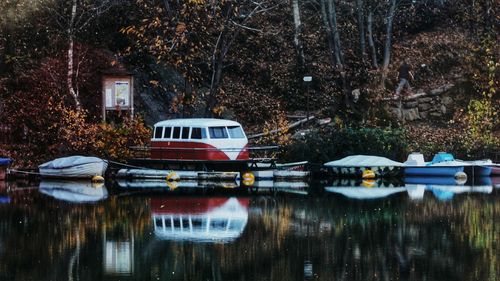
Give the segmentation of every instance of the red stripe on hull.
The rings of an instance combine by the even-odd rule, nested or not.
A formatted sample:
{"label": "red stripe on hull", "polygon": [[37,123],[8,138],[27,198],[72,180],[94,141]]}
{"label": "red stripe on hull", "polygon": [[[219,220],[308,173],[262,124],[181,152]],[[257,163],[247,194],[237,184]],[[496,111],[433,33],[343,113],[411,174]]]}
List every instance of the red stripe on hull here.
{"label": "red stripe on hull", "polygon": [[[192,142],[183,142],[153,141],[151,144],[151,158],[154,159],[188,160],[231,160],[225,152],[209,144]],[[249,159],[248,150],[246,145],[238,155],[237,160],[245,160]]]}
{"label": "red stripe on hull", "polygon": [[239,154],[236,159],[239,160],[248,160],[249,158],[249,156],[248,145],[245,145],[241,152]]}

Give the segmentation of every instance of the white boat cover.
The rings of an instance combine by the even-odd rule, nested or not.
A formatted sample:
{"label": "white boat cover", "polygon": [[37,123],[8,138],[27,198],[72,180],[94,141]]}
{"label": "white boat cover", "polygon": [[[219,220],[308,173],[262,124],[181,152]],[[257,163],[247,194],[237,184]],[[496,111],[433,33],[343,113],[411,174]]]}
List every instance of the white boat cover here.
{"label": "white boat cover", "polygon": [[65,157],[56,159],[45,163],[40,165],[39,168],[48,169],[63,169],[80,165],[94,163],[100,163],[105,161],[101,159],[96,157],[80,156],[68,156],[70,157]]}
{"label": "white boat cover", "polygon": [[328,162],[323,165],[333,167],[371,167],[375,166],[382,167],[400,167],[404,165],[401,162],[397,162],[384,157],[365,155],[352,155],[354,156],[349,156],[339,160],[333,161]]}

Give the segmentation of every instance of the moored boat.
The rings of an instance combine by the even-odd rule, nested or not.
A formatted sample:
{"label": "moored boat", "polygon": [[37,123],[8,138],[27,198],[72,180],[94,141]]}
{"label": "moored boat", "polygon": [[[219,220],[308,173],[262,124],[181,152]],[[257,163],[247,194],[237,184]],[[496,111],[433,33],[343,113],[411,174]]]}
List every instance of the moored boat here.
{"label": "moored boat", "polygon": [[486,177],[491,175],[494,167],[495,167],[492,161],[488,159],[485,160],[465,161],[464,162],[465,166],[464,167],[464,172],[468,175],[475,177]]}
{"label": "moored boat", "polygon": [[7,168],[10,164],[11,163],[11,159],[9,158],[0,158],[0,180],[4,180],[6,177],[6,172]]}
{"label": "moored boat", "polygon": [[214,161],[245,160],[249,160],[248,146],[248,140],[240,124],[231,120],[203,118],[188,118],[186,119],[174,119],[162,121],[155,124],[151,145],[150,155],[151,159],[173,160],[210,160]]}
{"label": "moored boat", "polygon": [[107,161],[96,157],[78,156],[71,156],[60,158],[47,162],[39,166],[39,171],[42,177],[63,178],[86,178],[90,179],[96,177],[96,176],[103,177],[108,165]]}
{"label": "moored boat", "polygon": [[437,176],[446,177],[450,176],[453,177],[457,176],[464,175],[464,167],[470,165],[463,162],[456,161],[452,155],[448,153],[441,152],[436,154],[431,162],[425,162],[422,153],[413,153],[409,155],[407,161],[403,163],[405,167],[404,172],[406,176]]}
{"label": "moored boat", "polygon": [[368,172],[372,172],[375,177],[380,177],[395,176],[400,174],[403,164],[384,157],[364,155],[355,155],[351,156],[348,156],[339,160],[328,162],[323,165],[337,176],[342,176],[361,177]]}

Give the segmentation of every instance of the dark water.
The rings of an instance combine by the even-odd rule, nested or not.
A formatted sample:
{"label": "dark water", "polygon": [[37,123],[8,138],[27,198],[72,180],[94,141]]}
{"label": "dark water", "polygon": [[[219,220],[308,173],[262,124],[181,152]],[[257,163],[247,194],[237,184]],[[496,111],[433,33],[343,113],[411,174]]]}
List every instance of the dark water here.
{"label": "dark water", "polygon": [[[454,185],[418,184],[381,184],[387,187],[378,187],[369,182],[352,183],[347,181],[328,183],[329,187],[296,183],[282,184],[260,183],[259,188],[234,188],[230,186],[215,188],[209,184],[184,183],[170,191],[164,182],[114,183],[104,187],[96,187],[86,183],[45,182],[39,183],[0,183],[0,280],[495,280],[500,280],[500,216],[500,190],[490,180],[485,183]],[[143,185],[154,189],[142,190],[130,188]]]}

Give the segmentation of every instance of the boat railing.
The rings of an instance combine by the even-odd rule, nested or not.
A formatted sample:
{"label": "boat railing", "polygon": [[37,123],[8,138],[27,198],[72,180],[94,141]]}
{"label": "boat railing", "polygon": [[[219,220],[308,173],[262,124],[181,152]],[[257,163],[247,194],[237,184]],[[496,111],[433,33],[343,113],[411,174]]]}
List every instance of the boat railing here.
{"label": "boat railing", "polygon": [[190,153],[194,154],[198,152],[215,152],[220,151],[228,153],[232,152],[236,152],[240,153],[245,151],[249,153],[251,158],[264,159],[273,158],[278,151],[280,147],[276,145],[271,145],[269,146],[246,147],[244,148],[210,148],[212,147],[204,148],[173,147],[161,147],[139,146],[134,146],[130,147],[132,152],[133,158],[149,158],[152,150],[153,150],[160,155],[167,155],[172,156],[172,154],[179,158],[189,156]]}

